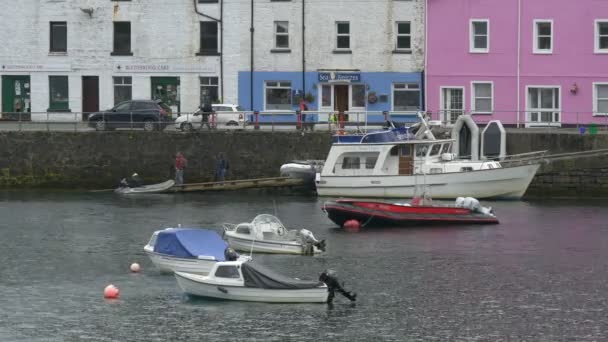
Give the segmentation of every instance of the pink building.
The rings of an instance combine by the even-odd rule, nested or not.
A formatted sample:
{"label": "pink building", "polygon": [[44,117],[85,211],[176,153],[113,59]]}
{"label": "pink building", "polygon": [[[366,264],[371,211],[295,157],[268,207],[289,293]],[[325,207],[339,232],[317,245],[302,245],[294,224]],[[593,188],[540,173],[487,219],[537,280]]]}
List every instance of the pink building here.
{"label": "pink building", "polygon": [[427,11],[426,110],[433,112],[433,119],[451,122],[462,113],[471,114],[477,123],[498,119],[508,126],[567,126],[593,123],[608,124],[608,0],[427,0]]}

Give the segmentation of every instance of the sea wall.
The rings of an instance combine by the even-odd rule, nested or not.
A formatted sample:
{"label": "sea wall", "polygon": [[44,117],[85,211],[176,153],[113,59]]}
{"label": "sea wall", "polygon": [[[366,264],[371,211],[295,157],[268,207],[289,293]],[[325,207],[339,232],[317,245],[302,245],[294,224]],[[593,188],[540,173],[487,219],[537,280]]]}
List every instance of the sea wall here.
{"label": "sea wall", "polygon": [[[295,132],[225,131],[186,134],[167,132],[0,132],[0,188],[18,188],[101,189],[114,187],[121,178],[137,171],[148,183],[174,178],[174,158],[177,151],[183,152],[189,162],[185,175],[185,182],[213,181],[215,156],[220,152],[224,152],[230,163],[227,179],[247,179],[279,176],[279,165],[294,159],[324,159],[331,144],[331,137],[325,132],[303,134]],[[527,196],[608,196],[608,156],[601,156],[557,161],[543,164],[529,188]],[[594,149],[608,148],[608,135],[600,134],[594,136],[561,133],[557,131],[535,132],[517,130],[508,132],[507,145],[508,155],[546,149],[551,153],[571,152]]]}

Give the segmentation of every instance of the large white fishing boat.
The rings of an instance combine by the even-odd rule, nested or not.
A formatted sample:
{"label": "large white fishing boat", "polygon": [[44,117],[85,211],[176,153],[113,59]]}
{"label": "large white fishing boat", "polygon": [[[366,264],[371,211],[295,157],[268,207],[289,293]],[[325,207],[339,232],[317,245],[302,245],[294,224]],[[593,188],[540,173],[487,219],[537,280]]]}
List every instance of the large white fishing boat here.
{"label": "large white fishing boat", "polygon": [[421,115],[421,124],[415,136],[406,129],[371,133],[345,139],[339,138],[331,147],[322,170],[317,176],[315,181],[318,195],[326,196],[369,197],[392,198],[414,197],[417,185],[424,185],[430,192],[434,198],[454,198],[461,197],[518,199],[523,196],[540,165],[540,159],[527,159],[517,162],[511,161],[505,165],[496,160],[480,160],[458,159],[452,151],[453,139],[435,139],[424,119]]}

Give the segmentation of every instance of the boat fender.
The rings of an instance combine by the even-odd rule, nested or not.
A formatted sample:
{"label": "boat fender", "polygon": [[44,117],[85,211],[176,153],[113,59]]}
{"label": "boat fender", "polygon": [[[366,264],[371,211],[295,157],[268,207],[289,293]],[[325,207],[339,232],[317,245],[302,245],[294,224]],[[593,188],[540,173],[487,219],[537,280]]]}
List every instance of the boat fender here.
{"label": "boat fender", "polygon": [[463,204],[463,207],[475,211],[479,209],[480,205],[478,200],[472,197],[466,197]]}

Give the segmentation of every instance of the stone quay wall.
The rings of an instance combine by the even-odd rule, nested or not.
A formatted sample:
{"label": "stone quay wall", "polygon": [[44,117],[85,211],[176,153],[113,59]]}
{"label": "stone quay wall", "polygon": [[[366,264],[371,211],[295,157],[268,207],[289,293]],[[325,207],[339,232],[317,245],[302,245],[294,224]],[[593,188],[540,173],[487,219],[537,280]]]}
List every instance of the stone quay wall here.
{"label": "stone quay wall", "polygon": [[[327,132],[308,133],[304,136],[298,132],[223,131],[186,134],[163,132],[5,132],[0,132],[0,188],[102,189],[115,187],[121,178],[137,172],[150,184],[174,178],[174,160],[176,152],[182,151],[189,162],[185,174],[185,183],[213,181],[215,157],[220,151],[226,155],[230,165],[227,179],[247,179],[279,176],[279,168],[285,162],[296,159],[325,159],[331,144],[331,138]],[[608,155],[556,161],[543,164],[528,191],[528,196],[569,196],[608,196]],[[508,132],[507,145],[508,155],[546,149],[551,153],[573,152],[594,149],[608,148],[608,135],[600,134],[591,136],[567,133],[557,131],[533,132],[516,130]]]}

